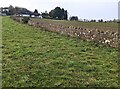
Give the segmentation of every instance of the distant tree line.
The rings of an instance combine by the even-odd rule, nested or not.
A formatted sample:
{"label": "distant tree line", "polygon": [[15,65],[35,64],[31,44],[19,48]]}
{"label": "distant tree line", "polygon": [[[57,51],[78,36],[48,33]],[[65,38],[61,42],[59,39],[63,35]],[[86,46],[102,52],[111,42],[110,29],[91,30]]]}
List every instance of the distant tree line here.
{"label": "distant tree line", "polygon": [[36,16],[40,16],[41,14],[42,18],[52,19],[63,20],[67,20],[68,18],[68,14],[67,10],[64,10],[64,8],[57,7],[49,12],[48,14],[46,10],[44,13],[43,11],[40,15],[37,9],[34,10],[34,12],[32,12],[28,10],[25,8],[17,7],[13,7],[11,4],[10,6],[5,8],[0,8],[2,9],[2,13],[5,13],[7,15],[19,15],[23,14],[30,15],[31,18],[32,15]]}
{"label": "distant tree line", "polygon": [[43,12],[42,15],[43,18],[53,19],[62,20],[67,20],[68,18],[68,14],[67,10],[64,10],[64,8],[56,7],[56,8],[52,10],[48,13],[46,12],[48,11]]}
{"label": "distant tree line", "polygon": [[[36,8],[33,13],[32,11],[31,11],[25,8],[18,7],[14,7],[11,5],[8,7],[3,7],[5,8],[1,7],[0,9],[1,13],[3,13],[7,15],[24,15],[22,14],[29,15],[31,17],[33,14],[36,18],[37,17],[41,16],[42,18],[49,19],[64,20],[68,20],[68,15],[68,11],[63,8],[57,7],[49,12],[45,11],[46,12],[41,12],[41,15]],[[115,19],[113,20],[103,21],[103,19],[95,20],[96,19],[89,20],[86,19],[82,20],[83,23],[84,22],[120,22],[120,20]],[[79,20],[78,16],[71,16],[69,19],[71,21],[81,21],[81,20]]]}

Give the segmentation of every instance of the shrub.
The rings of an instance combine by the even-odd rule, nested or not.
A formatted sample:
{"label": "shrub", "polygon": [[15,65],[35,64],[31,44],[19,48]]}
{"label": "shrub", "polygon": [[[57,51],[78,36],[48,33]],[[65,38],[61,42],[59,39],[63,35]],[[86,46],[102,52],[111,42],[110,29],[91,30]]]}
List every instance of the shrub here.
{"label": "shrub", "polygon": [[71,18],[70,16],[70,21],[78,21],[78,17],[76,16],[72,16]]}
{"label": "shrub", "polygon": [[23,19],[22,20],[24,24],[27,24],[30,19],[29,17],[23,17]]}

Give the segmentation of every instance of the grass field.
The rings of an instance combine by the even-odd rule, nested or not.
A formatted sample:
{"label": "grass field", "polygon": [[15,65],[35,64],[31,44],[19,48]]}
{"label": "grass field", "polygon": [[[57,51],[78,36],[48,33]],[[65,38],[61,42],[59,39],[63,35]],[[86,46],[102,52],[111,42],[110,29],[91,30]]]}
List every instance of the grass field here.
{"label": "grass field", "polygon": [[105,31],[109,30],[107,31],[112,31],[116,32],[117,31],[118,33],[118,23],[110,22],[104,23],[106,22],[87,22],[73,21],[69,21],[61,20],[57,20],[43,19],[35,19],[38,20],[42,20],[43,21],[52,23],[60,25],[67,26],[67,27],[70,26],[78,27],[85,28],[93,29],[97,29]]}
{"label": "grass field", "polygon": [[28,86],[44,87],[48,86],[51,87],[58,87],[56,86],[63,87],[90,87],[88,86],[96,87],[94,86],[103,87],[118,87],[118,78],[117,51],[116,49],[108,47],[104,47],[100,45],[90,42],[83,41],[79,39],[74,38],[65,36],[55,33],[48,32],[43,29],[33,27],[23,24],[14,21],[8,17],[3,17],[3,26],[2,33],[3,37],[2,56],[3,56],[2,63],[2,81],[3,87],[9,87],[13,86],[14,87],[30,87]]}

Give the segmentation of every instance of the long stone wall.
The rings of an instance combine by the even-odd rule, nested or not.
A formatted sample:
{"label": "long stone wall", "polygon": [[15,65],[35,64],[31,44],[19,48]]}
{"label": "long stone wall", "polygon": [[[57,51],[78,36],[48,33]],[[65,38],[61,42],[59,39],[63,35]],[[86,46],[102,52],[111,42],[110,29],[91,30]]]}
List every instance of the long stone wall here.
{"label": "long stone wall", "polygon": [[[119,47],[119,44],[120,40],[118,36],[119,36],[119,33],[118,32],[106,31],[102,31],[98,29],[93,29],[95,28],[91,29],[93,28],[89,29],[83,28],[71,26],[66,27],[61,25],[57,25],[52,23],[41,20],[37,21],[39,20],[30,19],[32,20],[29,20],[28,24],[31,26],[40,27],[42,27],[48,30],[49,31],[53,32],[57,32],[63,34],[74,37],[77,37],[83,40],[92,41],[104,44],[105,45],[117,48]],[[17,22],[18,21],[21,21],[21,17],[16,17]]]}

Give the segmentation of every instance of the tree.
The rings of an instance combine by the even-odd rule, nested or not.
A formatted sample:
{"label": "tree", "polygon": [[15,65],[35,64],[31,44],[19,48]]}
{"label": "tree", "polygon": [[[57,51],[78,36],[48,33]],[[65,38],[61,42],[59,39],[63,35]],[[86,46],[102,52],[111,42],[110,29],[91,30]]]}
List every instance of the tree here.
{"label": "tree", "polygon": [[38,11],[39,10],[35,9],[34,13],[38,13]]}
{"label": "tree", "polygon": [[64,19],[67,20],[68,18],[68,13],[66,9],[64,12]]}
{"label": "tree", "polygon": [[117,23],[118,21],[118,19],[113,19],[113,22]]}
{"label": "tree", "polygon": [[11,4],[8,9],[9,11],[9,13],[10,15],[14,15],[15,13],[15,9]]}
{"label": "tree", "polygon": [[69,18],[71,19],[69,20],[74,21],[78,21],[78,17],[77,16],[73,16]]}
{"label": "tree", "polygon": [[67,20],[68,16],[67,14],[67,10],[62,9],[64,8],[61,9],[60,7],[56,7],[56,8],[52,10],[49,12],[49,16],[54,19],[63,20]]}
{"label": "tree", "polygon": [[39,14],[37,9],[35,9],[34,14],[35,16],[39,16],[41,14]]}
{"label": "tree", "polygon": [[97,21],[99,22],[103,22],[103,19],[99,20]]}
{"label": "tree", "polygon": [[56,7],[53,11],[52,9],[52,15],[51,16],[55,19],[60,19],[58,20],[62,19],[62,13],[63,15],[61,8],[60,7]]}
{"label": "tree", "polygon": [[46,19],[50,18],[49,13],[48,15],[47,11],[43,12],[41,12],[42,14],[41,13],[42,17],[42,18],[46,18]]}
{"label": "tree", "polygon": [[96,20],[92,20],[89,22],[96,22]]}

